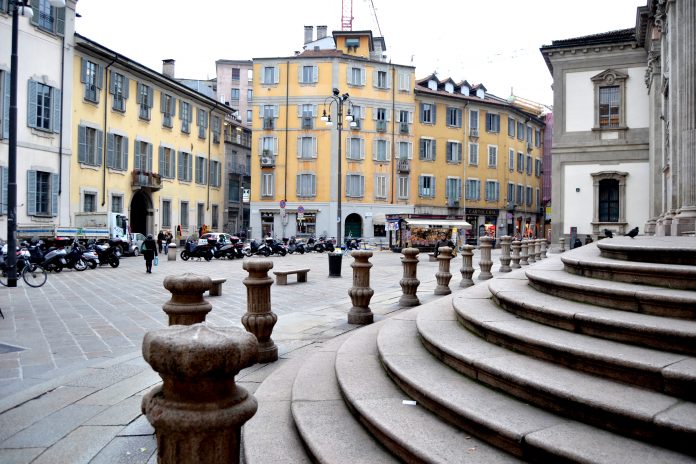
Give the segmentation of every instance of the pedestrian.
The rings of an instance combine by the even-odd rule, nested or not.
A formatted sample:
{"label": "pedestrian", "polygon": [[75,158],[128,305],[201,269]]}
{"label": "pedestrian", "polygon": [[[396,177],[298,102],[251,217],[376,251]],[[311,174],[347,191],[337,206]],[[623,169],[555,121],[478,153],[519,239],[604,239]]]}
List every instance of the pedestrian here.
{"label": "pedestrian", "polygon": [[160,230],[157,237],[157,246],[159,253],[162,253],[163,249],[163,244],[165,239],[165,235],[163,230]]}
{"label": "pedestrian", "polygon": [[447,241],[446,236],[443,232],[439,237],[438,241],[436,242],[435,247],[434,255],[436,258],[439,254],[439,248],[449,246],[449,242]]}
{"label": "pedestrian", "polygon": [[165,233],[164,253],[168,253],[168,250],[170,245],[173,238],[171,232],[172,231],[167,230]]}
{"label": "pedestrian", "polygon": [[146,273],[152,273],[152,263],[154,259],[158,254],[157,245],[154,239],[152,234],[148,234],[147,239],[142,243],[141,249],[146,265]]}

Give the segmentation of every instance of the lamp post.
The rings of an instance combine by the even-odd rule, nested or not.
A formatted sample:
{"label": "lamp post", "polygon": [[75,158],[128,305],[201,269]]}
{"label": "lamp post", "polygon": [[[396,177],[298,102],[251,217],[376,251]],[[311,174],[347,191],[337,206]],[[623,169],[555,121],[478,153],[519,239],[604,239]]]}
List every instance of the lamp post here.
{"label": "lamp post", "polygon": [[[337,229],[336,238],[339,251],[342,243],[342,211],[341,207],[342,203],[342,146],[341,137],[343,126],[343,107],[346,102],[351,105],[348,93],[341,94],[337,88],[333,88],[333,95],[327,98],[324,103],[324,108],[321,120],[325,122],[328,127],[332,127],[331,113],[331,105],[335,104],[337,109],[337,119],[336,123],[338,131],[338,149],[337,204]],[[346,117],[346,122],[347,120],[352,128],[357,124],[353,120],[349,105]],[[326,107],[328,101],[329,113],[327,116]]]}

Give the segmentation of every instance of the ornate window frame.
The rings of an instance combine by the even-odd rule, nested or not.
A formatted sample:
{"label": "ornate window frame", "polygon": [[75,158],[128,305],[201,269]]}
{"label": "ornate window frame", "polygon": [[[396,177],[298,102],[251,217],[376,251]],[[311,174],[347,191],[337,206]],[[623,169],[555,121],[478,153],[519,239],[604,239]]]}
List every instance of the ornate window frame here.
{"label": "ornate window frame", "polygon": [[[625,234],[627,225],[626,218],[626,179],[629,173],[617,171],[601,171],[591,174],[593,181],[593,220],[592,222],[593,234],[603,236],[605,227],[619,234]],[[618,222],[599,222],[599,190],[600,182],[608,179],[617,180],[619,184],[619,217]]]}
{"label": "ornate window frame", "polygon": [[[626,80],[630,77],[626,74],[613,69],[608,69],[591,78],[594,89],[594,122],[593,131],[619,131],[628,129],[626,125]],[[600,127],[600,88],[618,85],[620,94],[619,119],[619,127]]]}

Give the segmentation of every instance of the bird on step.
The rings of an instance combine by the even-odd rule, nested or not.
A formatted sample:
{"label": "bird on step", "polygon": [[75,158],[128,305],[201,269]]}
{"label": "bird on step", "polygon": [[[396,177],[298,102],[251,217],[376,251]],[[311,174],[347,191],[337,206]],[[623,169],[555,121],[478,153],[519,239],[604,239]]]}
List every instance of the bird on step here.
{"label": "bird on step", "polygon": [[606,238],[613,238],[613,234],[611,230],[609,229],[604,229],[604,233]]}
{"label": "bird on step", "polygon": [[633,238],[638,235],[639,229],[639,227],[636,227],[632,229],[624,236],[628,236],[632,238]]}

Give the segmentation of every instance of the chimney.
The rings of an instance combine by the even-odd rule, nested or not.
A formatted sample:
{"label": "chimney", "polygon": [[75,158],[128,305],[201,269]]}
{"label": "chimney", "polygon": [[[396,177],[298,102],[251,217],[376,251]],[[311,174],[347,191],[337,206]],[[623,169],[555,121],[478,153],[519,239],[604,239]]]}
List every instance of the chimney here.
{"label": "chimney", "polygon": [[313,41],[313,26],[304,26],[304,42],[305,44]]}
{"label": "chimney", "polygon": [[163,67],[162,74],[167,77],[174,79],[175,77],[175,60],[173,59],[164,59],[163,61],[162,59],[163,65]]}
{"label": "chimney", "polygon": [[317,40],[325,38],[327,35],[327,26],[323,25],[325,26],[317,26]]}

